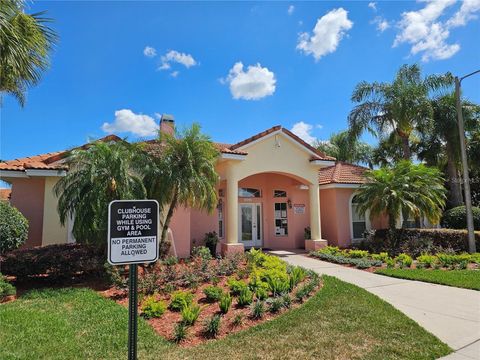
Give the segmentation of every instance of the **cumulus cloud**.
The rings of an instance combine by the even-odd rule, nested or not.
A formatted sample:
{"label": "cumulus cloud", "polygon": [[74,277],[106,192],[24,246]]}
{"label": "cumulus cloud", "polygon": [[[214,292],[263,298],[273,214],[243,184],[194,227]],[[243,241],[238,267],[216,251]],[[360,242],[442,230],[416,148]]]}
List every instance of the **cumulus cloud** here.
{"label": "cumulus cloud", "polygon": [[480,0],[465,0],[461,5],[459,10],[449,19],[445,21],[441,20],[447,9],[457,2],[454,0],[447,0],[441,1],[427,0],[424,7],[417,11],[411,11],[402,13],[401,19],[398,24],[400,30],[395,39],[393,45],[395,47],[401,44],[406,43],[411,45],[411,55],[422,54],[421,61],[438,60],[450,58],[460,50],[460,44],[456,43],[450,43],[447,41],[450,35],[450,30],[456,27],[464,26],[471,20],[476,18],[476,14],[480,9]]}
{"label": "cumulus cloud", "polygon": [[151,58],[156,56],[156,49],[152,47],[148,46],[146,46],[143,51],[143,53],[146,57],[150,57]]}
{"label": "cumulus cloud", "polygon": [[177,63],[189,68],[193,66],[197,65],[197,61],[193,57],[192,55],[184,53],[179,52],[175,50],[171,50],[161,57],[161,64],[158,69],[161,70],[166,70],[171,68],[171,63]]}
{"label": "cumulus cloud", "polygon": [[289,6],[287,11],[288,15],[292,15],[295,9],[295,6],[293,5],[291,5]]}
{"label": "cumulus cloud", "polygon": [[298,136],[306,142],[310,144],[310,145],[314,144],[317,140],[317,138],[312,134],[314,127],[320,128],[321,130],[321,125],[317,125],[315,126],[301,121],[296,123],[295,123],[291,129],[292,133],[293,133]]}
{"label": "cumulus cloud", "polygon": [[376,6],[376,2],[369,2],[368,5],[368,7],[374,10],[375,11],[377,10]]}
{"label": "cumulus cloud", "polygon": [[180,71],[174,71],[170,73],[170,76],[174,77],[174,78],[178,76],[179,72]]}
{"label": "cumulus cloud", "polygon": [[304,33],[300,34],[297,45],[297,49],[302,51],[308,55],[312,54],[316,61],[327,54],[332,53],[336,50],[341,40],[347,31],[352,28],[353,22],[348,19],[348,12],[342,8],[338,8],[331,11],[318,19],[312,35],[308,33]]}
{"label": "cumulus cloud", "polygon": [[389,28],[390,26],[390,24],[386,19],[381,16],[376,16],[372,22],[372,23],[376,25],[376,27],[377,31],[382,32],[383,32]]}
{"label": "cumulus cloud", "polygon": [[107,133],[131,133],[136,136],[152,136],[157,134],[159,127],[153,118],[147,115],[140,114],[136,114],[129,109],[115,110],[115,117],[114,121],[110,123],[106,122],[100,128]]}
{"label": "cumulus cloud", "polygon": [[230,70],[228,75],[225,79],[221,79],[221,82],[229,84],[230,91],[234,99],[257,100],[273,94],[276,88],[276,81],[275,74],[266,67],[262,67],[258,62],[256,65],[249,65],[245,72],[243,62],[237,62]]}

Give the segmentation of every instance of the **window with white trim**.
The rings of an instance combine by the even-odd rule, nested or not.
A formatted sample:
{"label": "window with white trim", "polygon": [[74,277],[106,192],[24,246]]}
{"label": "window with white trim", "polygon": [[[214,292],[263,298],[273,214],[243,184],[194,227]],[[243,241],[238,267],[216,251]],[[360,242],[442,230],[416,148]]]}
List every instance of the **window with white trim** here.
{"label": "window with white trim", "polygon": [[358,209],[360,205],[357,201],[356,196],[354,196],[351,201],[351,209],[352,233],[353,239],[360,239],[364,237],[364,233],[367,229],[367,225],[365,213],[359,213]]}
{"label": "window with white trim", "polygon": [[261,192],[259,189],[251,188],[239,188],[238,191],[238,196],[244,198],[260,198],[261,196]]}
{"label": "window with white trim", "polygon": [[284,236],[288,235],[288,226],[287,209],[287,205],[286,201],[281,203],[275,203],[274,206],[274,213],[275,231],[275,235],[278,236]]}
{"label": "window with white trim", "polygon": [[221,240],[224,236],[224,226],[223,207],[223,203],[222,199],[220,199],[217,206],[218,222],[218,236]]}
{"label": "window with white trim", "polygon": [[282,198],[287,197],[287,195],[286,191],[282,190],[274,190],[274,195],[272,195],[276,198]]}

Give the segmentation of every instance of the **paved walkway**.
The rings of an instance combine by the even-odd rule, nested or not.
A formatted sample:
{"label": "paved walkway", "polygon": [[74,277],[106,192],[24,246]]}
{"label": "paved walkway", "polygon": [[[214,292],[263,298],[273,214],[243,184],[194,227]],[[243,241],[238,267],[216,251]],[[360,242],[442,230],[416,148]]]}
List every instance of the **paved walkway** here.
{"label": "paved walkway", "polygon": [[442,359],[457,360],[463,360],[480,359],[480,292],[471,290],[387,277],[307,257],[306,254],[297,253],[286,251],[269,251],[271,253],[281,257],[290,264],[302,266],[313,270],[320,274],[330,275],[363,288],[385,300],[408,316],[451,347],[456,352]]}

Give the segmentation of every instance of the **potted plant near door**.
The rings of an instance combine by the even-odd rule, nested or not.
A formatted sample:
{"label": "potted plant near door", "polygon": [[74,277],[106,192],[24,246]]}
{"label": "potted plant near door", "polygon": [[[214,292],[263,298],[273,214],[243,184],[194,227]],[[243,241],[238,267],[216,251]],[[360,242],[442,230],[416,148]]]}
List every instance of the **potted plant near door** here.
{"label": "potted plant near door", "polygon": [[214,258],[216,255],[216,250],[219,239],[217,233],[214,231],[213,231],[205,234],[204,241],[205,245],[210,251],[210,252]]}

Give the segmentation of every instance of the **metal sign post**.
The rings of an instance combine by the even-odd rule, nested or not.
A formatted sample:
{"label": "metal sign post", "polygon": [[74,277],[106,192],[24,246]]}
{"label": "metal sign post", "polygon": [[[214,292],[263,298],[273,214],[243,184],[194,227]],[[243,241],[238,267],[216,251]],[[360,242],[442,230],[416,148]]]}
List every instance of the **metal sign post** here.
{"label": "metal sign post", "polygon": [[137,288],[137,264],[154,262],[158,260],[159,253],[158,240],[159,218],[159,206],[157,201],[153,200],[116,200],[109,203],[108,222],[108,262],[113,265],[129,265],[129,313],[128,336],[128,360],[137,360],[137,307],[138,303]]}

